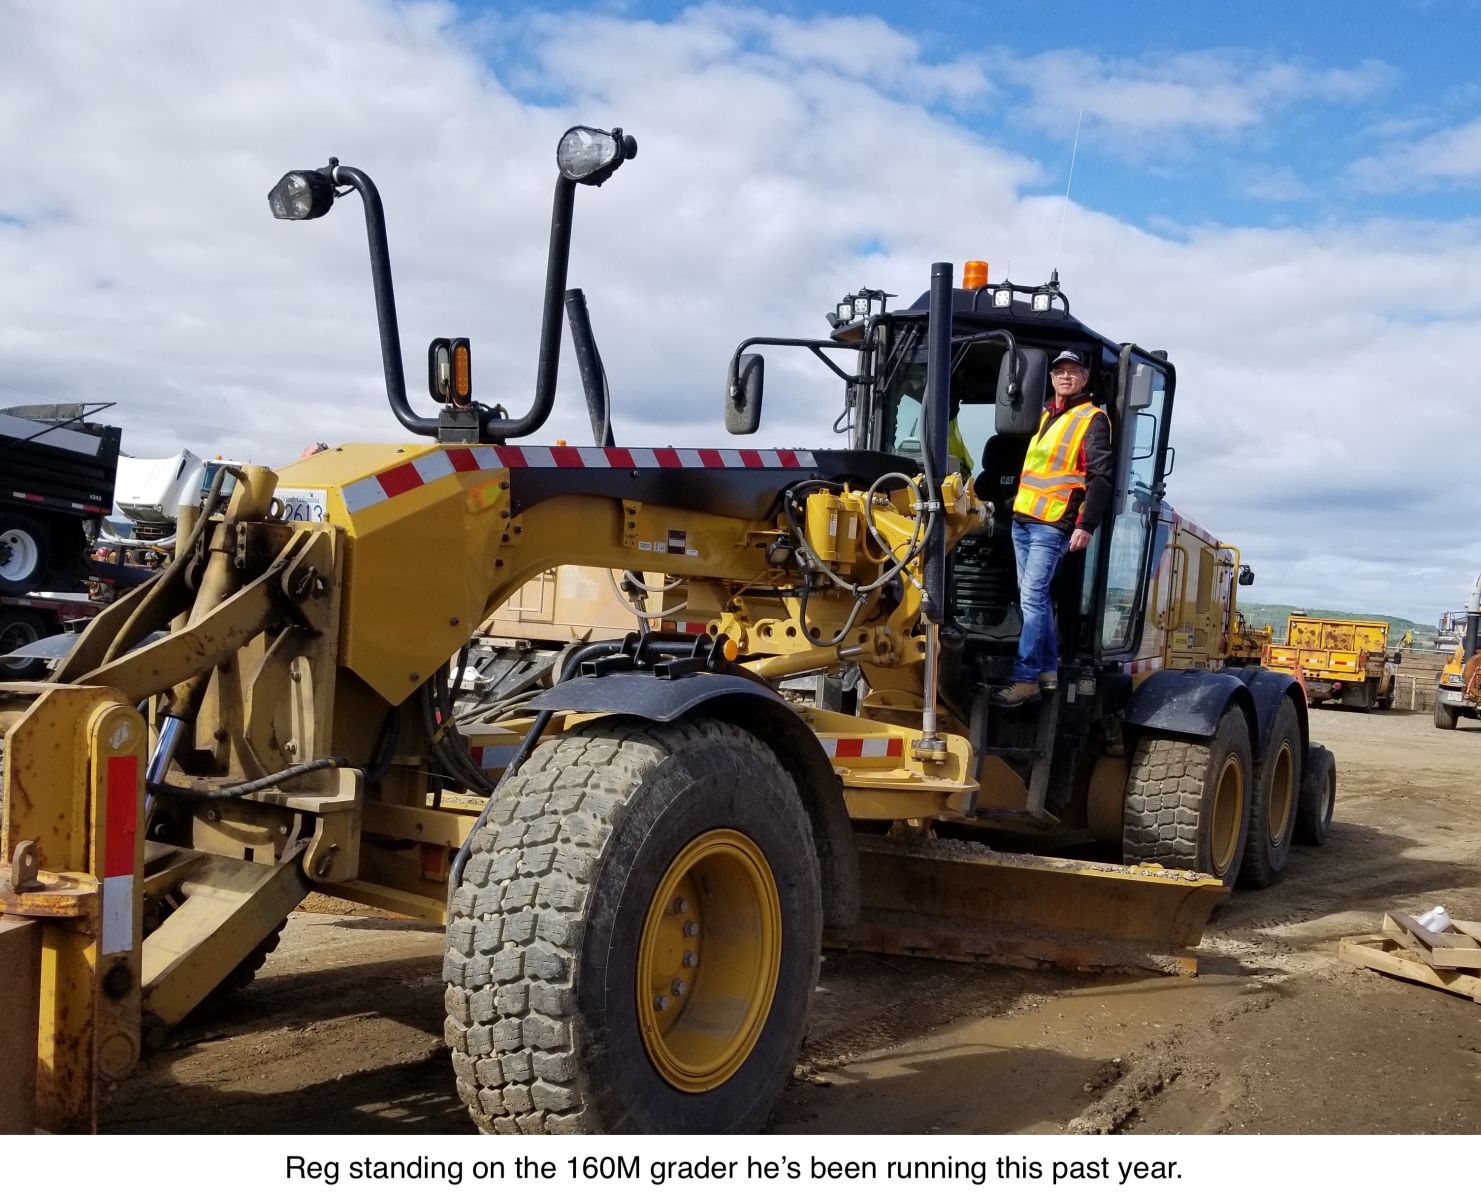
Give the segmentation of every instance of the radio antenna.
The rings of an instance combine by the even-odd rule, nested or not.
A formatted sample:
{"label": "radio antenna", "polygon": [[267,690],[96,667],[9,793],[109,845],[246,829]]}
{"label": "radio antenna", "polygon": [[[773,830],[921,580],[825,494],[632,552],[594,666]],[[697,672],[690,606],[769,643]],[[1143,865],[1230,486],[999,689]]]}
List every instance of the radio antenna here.
{"label": "radio antenna", "polygon": [[1061,219],[1054,263],[1054,269],[1056,276],[1061,252],[1067,209],[1083,119],[1083,108],[1080,108],[1078,117],[1065,193],[1062,203]]}

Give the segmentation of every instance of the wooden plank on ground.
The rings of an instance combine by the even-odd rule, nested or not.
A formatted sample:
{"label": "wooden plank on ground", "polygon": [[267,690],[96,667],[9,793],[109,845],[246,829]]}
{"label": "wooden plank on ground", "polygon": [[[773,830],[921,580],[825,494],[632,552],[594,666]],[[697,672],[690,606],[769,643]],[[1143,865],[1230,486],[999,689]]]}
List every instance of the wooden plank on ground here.
{"label": "wooden plank on ground", "polygon": [[1452,924],[1456,930],[1481,943],[1481,922],[1462,920],[1452,918]]}
{"label": "wooden plank on ground", "polygon": [[1481,1005],[1481,979],[1474,975],[1445,970],[1436,970],[1423,961],[1401,956],[1396,951],[1402,946],[1392,936],[1377,934],[1343,938],[1339,945],[1339,957],[1347,961],[1394,976],[1422,983],[1463,996]]}
{"label": "wooden plank on ground", "polygon": [[1383,930],[1417,951],[1434,967],[1447,969],[1481,970],[1481,945],[1465,933],[1433,933],[1405,914],[1391,912],[1384,915]]}

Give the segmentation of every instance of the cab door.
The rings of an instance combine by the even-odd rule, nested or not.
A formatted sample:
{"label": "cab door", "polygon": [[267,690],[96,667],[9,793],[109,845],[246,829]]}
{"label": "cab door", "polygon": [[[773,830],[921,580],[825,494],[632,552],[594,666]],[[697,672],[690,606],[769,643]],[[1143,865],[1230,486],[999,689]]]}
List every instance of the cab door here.
{"label": "cab door", "polygon": [[1151,570],[1162,553],[1165,527],[1160,525],[1175,375],[1172,364],[1128,343],[1120,348],[1113,431],[1115,467],[1112,499],[1098,533],[1099,545],[1095,563],[1093,606],[1096,658],[1103,663],[1135,659],[1142,640]]}

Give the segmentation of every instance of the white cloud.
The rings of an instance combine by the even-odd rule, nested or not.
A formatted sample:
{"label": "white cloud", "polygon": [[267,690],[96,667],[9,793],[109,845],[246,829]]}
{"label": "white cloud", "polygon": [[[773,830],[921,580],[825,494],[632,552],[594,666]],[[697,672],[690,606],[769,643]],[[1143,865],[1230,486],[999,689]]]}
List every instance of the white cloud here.
{"label": "white cloud", "polygon": [[1352,167],[1353,178],[1370,191],[1390,193],[1481,183],[1481,116],[1466,123],[1433,132],[1408,142],[1393,142],[1378,153],[1360,159]]}
{"label": "white cloud", "polygon": [[1041,127],[1063,133],[1074,128],[1082,109],[1089,123],[1126,139],[1160,138],[1171,134],[1233,136],[1256,128],[1276,112],[1302,102],[1348,103],[1373,94],[1388,83],[1392,73],[1381,64],[1369,61],[1353,68],[1320,68],[1259,58],[1247,53],[1220,50],[1147,56],[1139,59],[1109,59],[1081,50],[1061,50],[1020,58],[1001,54],[996,57],[1002,72],[1029,92],[1028,115]]}
{"label": "white cloud", "polygon": [[[930,261],[984,257],[1021,280],[1048,276],[1062,212],[1040,165],[933,110],[955,95],[974,105],[986,94],[969,60],[933,61],[915,41],[876,21],[797,20],[702,7],[663,24],[582,13],[469,23],[454,7],[373,0],[266,0],[249,8],[159,0],[51,4],[28,0],[0,14],[0,215],[0,381],[0,404],[42,396],[116,402],[128,449],[290,460],[305,442],[403,438],[385,405],[361,211],[351,196],[323,221],[298,226],[270,220],[264,194],[283,171],[339,156],[373,174],[386,202],[412,403],[429,409],[418,382],[427,338],[471,335],[479,396],[524,412],[532,391],[557,135],[575,121],[622,125],[639,137],[640,155],[602,188],[578,195],[570,283],[585,288],[611,382],[618,438],[630,444],[715,444],[725,360],[745,335],[824,333],[823,314],[840,294],[866,284],[914,297],[926,288]],[[1474,376],[1451,382],[1436,366],[1481,341],[1481,226],[1474,222],[1333,224],[1310,228],[1149,231],[1072,203],[1059,264],[1077,312],[1111,336],[1169,349],[1179,369],[1173,502],[1242,548],[1259,571],[1259,598],[1425,614],[1456,605],[1481,556],[1481,540],[1456,543],[1456,483],[1481,421],[1468,399]],[[835,381],[804,355],[770,354],[764,443],[829,445],[841,400]],[[1234,130],[1295,95],[1339,96],[1368,77],[1269,68],[1258,87],[1199,93],[1192,111],[1209,131]],[[584,403],[568,352],[555,417],[540,437],[585,437]],[[1151,119],[1106,91],[1103,112],[1130,124]],[[1192,86],[1187,64],[1160,82]]]}

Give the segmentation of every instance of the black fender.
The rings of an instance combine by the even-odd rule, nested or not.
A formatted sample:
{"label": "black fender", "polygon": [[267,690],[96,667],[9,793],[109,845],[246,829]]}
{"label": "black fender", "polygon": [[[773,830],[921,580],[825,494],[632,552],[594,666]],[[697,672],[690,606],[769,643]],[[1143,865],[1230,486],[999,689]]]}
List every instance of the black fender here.
{"label": "black fender", "polygon": [[746,729],[770,748],[795,781],[811,823],[821,871],[824,925],[836,929],[857,923],[860,903],[858,857],[840,780],[812,729],[775,691],[758,680],[739,674],[702,672],[666,679],[644,671],[622,671],[599,676],[580,676],[556,685],[531,702],[529,708],[552,711],[619,714],[667,723],[689,714],[713,717]]}
{"label": "black fender", "polygon": [[1294,704],[1301,733],[1302,759],[1309,744],[1309,718],[1305,694],[1294,676],[1260,667],[1228,668],[1222,673],[1240,678],[1249,690],[1254,706],[1258,734],[1254,747],[1255,759],[1261,759],[1267,748],[1272,725],[1280,703],[1285,697],[1290,696]]}
{"label": "black fender", "polygon": [[1249,725],[1252,745],[1258,736],[1256,709],[1249,688],[1234,674],[1191,669],[1157,670],[1136,688],[1122,718],[1124,724],[1163,732],[1202,737],[1212,736],[1221,718],[1231,705],[1238,705]]}

